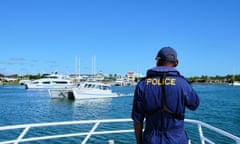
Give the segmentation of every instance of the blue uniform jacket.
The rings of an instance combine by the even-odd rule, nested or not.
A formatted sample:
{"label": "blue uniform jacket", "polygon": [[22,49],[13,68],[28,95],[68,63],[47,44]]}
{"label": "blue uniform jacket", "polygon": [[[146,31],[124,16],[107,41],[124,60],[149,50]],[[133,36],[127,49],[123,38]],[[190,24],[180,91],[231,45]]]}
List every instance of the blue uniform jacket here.
{"label": "blue uniform jacket", "polygon": [[[185,106],[191,110],[195,110],[199,104],[199,97],[193,89],[191,85],[183,78],[175,68],[163,66],[159,67],[155,67],[147,71],[147,77],[139,82],[136,87],[134,95],[133,105],[132,112],[132,119],[136,122],[142,123],[146,118],[145,124],[145,128],[143,136],[143,144],[188,144],[188,139],[184,129],[184,120]],[[162,73],[167,73],[166,77],[162,82],[160,75]],[[166,111],[162,111],[163,106],[166,105],[168,110],[175,114]],[[163,102],[163,89],[162,85],[164,85],[165,101],[163,105]]]}

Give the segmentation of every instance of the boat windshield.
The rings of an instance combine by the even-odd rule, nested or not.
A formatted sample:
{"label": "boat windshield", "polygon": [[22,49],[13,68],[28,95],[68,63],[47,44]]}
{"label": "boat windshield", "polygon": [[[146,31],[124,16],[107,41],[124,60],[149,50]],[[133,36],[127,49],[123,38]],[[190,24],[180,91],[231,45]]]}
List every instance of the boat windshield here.
{"label": "boat windshield", "polygon": [[90,84],[86,84],[85,83],[84,88],[91,88],[95,85]]}
{"label": "boat windshield", "polygon": [[102,86],[103,91],[104,90],[106,90],[111,89],[107,86]]}
{"label": "boat windshield", "polygon": [[99,84],[84,84],[84,86],[82,87],[87,88],[93,88],[103,90],[109,90],[110,88],[110,87],[105,85]]}

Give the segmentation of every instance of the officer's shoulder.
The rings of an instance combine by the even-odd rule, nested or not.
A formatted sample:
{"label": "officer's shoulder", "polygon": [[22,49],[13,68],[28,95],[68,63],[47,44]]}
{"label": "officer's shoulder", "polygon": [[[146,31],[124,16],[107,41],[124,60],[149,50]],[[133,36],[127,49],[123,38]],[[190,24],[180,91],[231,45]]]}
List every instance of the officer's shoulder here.
{"label": "officer's shoulder", "polygon": [[148,77],[144,77],[142,78],[137,82],[140,83],[141,83],[145,81]]}

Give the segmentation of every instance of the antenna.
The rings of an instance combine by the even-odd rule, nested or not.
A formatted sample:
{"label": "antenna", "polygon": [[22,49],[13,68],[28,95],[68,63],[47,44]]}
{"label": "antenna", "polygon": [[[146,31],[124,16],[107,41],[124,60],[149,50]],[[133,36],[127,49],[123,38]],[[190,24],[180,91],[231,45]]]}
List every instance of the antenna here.
{"label": "antenna", "polygon": [[92,61],[92,71],[93,79],[95,82],[95,78],[96,64],[96,56],[93,56]]}
{"label": "antenna", "polygon": [[76,56],[76,76],[80,77],[80,57],[78,56]]}

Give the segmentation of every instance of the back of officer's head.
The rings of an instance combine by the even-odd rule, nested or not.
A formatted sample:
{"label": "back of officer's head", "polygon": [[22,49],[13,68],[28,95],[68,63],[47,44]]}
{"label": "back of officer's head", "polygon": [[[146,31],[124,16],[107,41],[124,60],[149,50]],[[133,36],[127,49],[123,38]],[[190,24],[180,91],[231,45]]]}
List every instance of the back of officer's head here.
{"label": "back of officer's head", "polygon": [[157,60],[157,66],[167,66],[176,67],[178,64],[177,53],[173,48],[169,47],[164,47],[160,49],[155,59]]}

